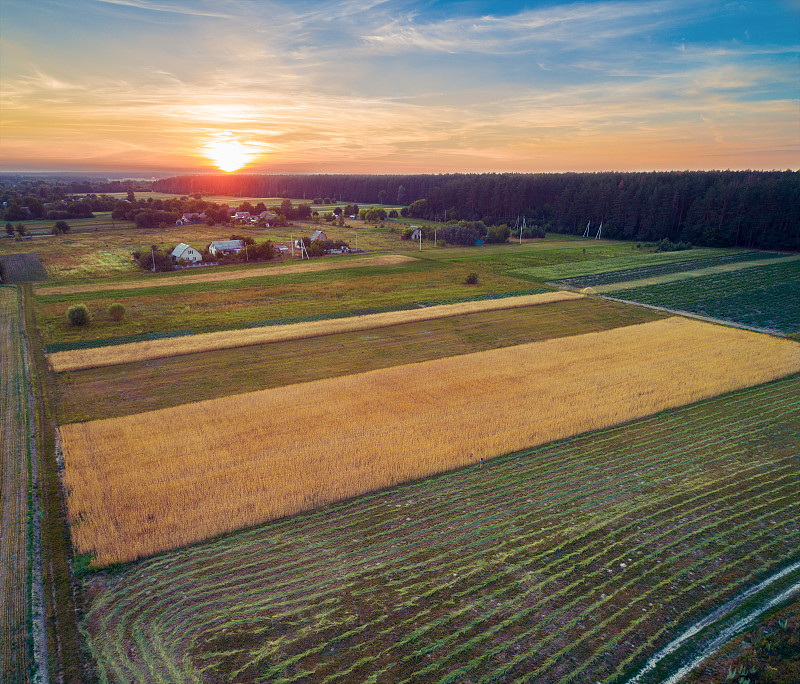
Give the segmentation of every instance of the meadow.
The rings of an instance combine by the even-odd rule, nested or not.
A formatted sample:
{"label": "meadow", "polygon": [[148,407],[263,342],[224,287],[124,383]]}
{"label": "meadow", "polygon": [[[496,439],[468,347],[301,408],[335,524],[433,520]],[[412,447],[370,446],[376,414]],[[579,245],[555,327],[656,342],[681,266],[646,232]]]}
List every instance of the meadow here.
{"label": "meadow", "polygon": [[655,412],[800,371],[800,348],[794,342],[672,317],[640,325],[442,359],[201,402],[126,417],[60,426],[68,509],[75,549],[91,556],[94,568],[131,560],[389,486],[471,464],[534,445],[632,420]]}
{"label": "meadow", "polygon": [[[795,376],[656,415],[639,421],[500,457],[495,460],[383,491],[93,575],[83,580],[88,601],[84,624],[102,682],[342,682],[596,682],[627,681],[641,670],[648,658],[699,620],[761,581],[797,561],[800,544],[800,492],[796,462],[800,429],[800,376]],[[672,670],[715,635],[714,622],[639,682],[664,682]],[[800,577],[798,571],[751,598],[759,605]],[[727,621],[743,615],[733,610]]]}
{"label": "meadow", "polygon": [[20,297],[16,288],[0,285],[0,474],[0,500],[2,508],[2,533],[0,537],[0,682],[27,682],[32,669],[32,637],[30,629],[31,612],[28,599],[31,577],[29,551],[31,524],[29,505],[29,420],[27,404],[26,375],[20,313]]}
{"label": "meadow", "polygon": [[480,312],[531,306],[576,299],[583,295],[561,291],[441,305],[414,309],[279,325],[273,325],[210,333],[179,336],[124,344],[56,352],[49,356],[54,372],[60,372],[137,362],[146,360],[283,341],[297,340],[346,332],[372,330],[396,325],[471,314]]}
{"label": "meadow", "polygon": [[786,335],[800,334],[800,261],[795,260],[776,264],[771,264],[701,277],[612,292],[614,298],[656,306],[676,311],[683,311]]}

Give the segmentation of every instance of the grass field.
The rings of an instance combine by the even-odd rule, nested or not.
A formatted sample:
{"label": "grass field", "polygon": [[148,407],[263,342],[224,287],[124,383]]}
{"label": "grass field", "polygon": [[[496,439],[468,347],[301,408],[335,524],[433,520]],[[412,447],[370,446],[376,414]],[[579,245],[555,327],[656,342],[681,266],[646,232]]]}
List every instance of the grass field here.
{"label": "grass field", "polygon": [[471,301],[445,305],[348,317],[191,335],[85,349],[77,349],[51,354],[49,358],[54,371],[59,372],[138,362],[146,360],[261,344],[303,339],[347,332],[373,330],[396,325],[466,315],[480,312],[540,305],[577,299],[583,295],[565,291],[559,291],[495,299]]}
{"label": "grass field", "polygon": [[[624,243],[613,248],[602,246],[593,247],[589,244],[586,256],[582,253],[573,254],[573,258],[562,261],[520,267],[510,272],[510,275],[539,282],[571,279],[576,277],[611,273],[617,271],[628,271],[640,268],[651,268],[658,265],[712,258],[737,254],[737,250],[704,248],[675,252],[658,252],[637,250],[628,243]],[[587,245],[590,241],[581,241],[575,240],[573,249],[579,245]]]}
{"label": "grass field", "polygon": [[[800,543],[800,484],[796,476],[800,428],[800,377],[796,376],[617,427],[499,458],[481,467],[473,466],[156,557],[85,579],[88,604],[84,622],[103,682],[397,682],[622,682],[641,668],[645,660],[690,625],[767,576],[797,560]],[[664,682],[667,674],[662,669],[644,682]]]}
{"label": "grass field", "polygon": [[28,440],[29,425],[23,343],[21,326],[19,293],[15,287],[1,286],[0,291],[0,441],[0,512],[2,534],[0,534],[0,682],[26,682],[30,680],[32,661],[32,637],[30,631],[31,618],[29,596],[31,573],[29,561],[29,448]]}
{"label": "grass field", "polygon": [[129,364],[59,374],[61,424],[121,416],[207,399],[412,363],[636,324],[668,316],[642,307],[634,307],[597,298],[582,298],[548,305],[495,311],[393,326],[388,328],[195,354]]}
{"label": "grass field", "polygon": [[688,312],[789,335],[800,332],[800,261],[795,260],[778,264],[768,264],[742,270],[638,288],[621,290],[611,294],[615,298],[662,307],[672,310]]}
{"label": "grass field", "polygon": [[279,388],[113,419],[61,426],[60,430],[66,466],[65,477],[73,541],[79,552],[92,554],[97,567],[130,560],[402,482],[423,477],[530,446],[622,422],[800,370],[800,347],[793,342],[673,317],[639,325]]}
{"label": "grass field", "polygon": [[580,288],[592,287],[638,280],[703,269],[711,267],[759,261],[785,257],[785,254],[777,252],[763,252],[743,251],[716,257],[697,257],[693,251],[683,252],[685,260],[651,264],[623,270],[611,270],[607,272],[565,279],[558,281],[559,285]]}

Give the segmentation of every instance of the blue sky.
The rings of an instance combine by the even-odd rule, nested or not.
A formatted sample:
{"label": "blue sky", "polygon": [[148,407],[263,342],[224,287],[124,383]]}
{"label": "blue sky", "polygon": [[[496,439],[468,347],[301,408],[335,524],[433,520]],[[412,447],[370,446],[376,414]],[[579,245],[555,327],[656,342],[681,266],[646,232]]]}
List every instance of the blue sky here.
{"label": "blue sky", "polygon": [[800,0],[717,1],[476,2],[181,0],[2,0],[0,166],[7,169],[211,170],[225,154],[251,172],[348,172],[551,171],[749,168],[800,168]]}

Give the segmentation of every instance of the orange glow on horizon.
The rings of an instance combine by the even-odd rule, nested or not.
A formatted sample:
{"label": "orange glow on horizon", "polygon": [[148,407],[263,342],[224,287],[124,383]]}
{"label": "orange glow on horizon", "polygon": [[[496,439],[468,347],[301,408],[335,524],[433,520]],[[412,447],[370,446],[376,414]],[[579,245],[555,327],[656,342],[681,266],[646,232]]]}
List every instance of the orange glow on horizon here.
{"label": "orange glow on horizon", "polygon": [[216,166],[223,171],[229,173],[240,169],[253,161],[259,155],[254,149],[243,144],[237,140],[231,138],[229,133],[227,136],[208,143],[202,149],[205,156]]}

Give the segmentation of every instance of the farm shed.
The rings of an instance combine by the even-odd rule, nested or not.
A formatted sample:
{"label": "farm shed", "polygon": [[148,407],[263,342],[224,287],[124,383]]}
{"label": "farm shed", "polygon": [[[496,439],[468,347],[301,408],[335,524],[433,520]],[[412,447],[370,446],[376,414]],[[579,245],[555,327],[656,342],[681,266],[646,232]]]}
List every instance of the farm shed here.
{"label": "farm shed", "polygon": [[412,235],[411,233],[410,239],[415,240],[419,240],[422,235],[422,229],[418,226],[410,226],[413,230]]}
{"label": "farm shed", "polygon": [[234,213],[233,218],[235,220],[248,221],[252,218],[250,212],[244,211],[238,211]]}
{"label": "farm shed", "polygon": [[221,255],[236,254],[240,252],[244,249],[244,242],[241,240],[221,240],[219,241],[212,241],[209,246],[209,252],[215,256]]}
{"label": "farm shed", "polygon": [[326,241],[327,237],[325,233],[321,230],[316,230],[311,236],[311,240],[312,242],[320,240],[321,241]]}
{"label": "farm shed", "polygon": [[202,256],[199,251],[184,243],[179,243],[171,253],[172,262],[174,263],[181,259],[187,262],[196,263],[202,261]]}
{"label": "farm shed", "polygon": [[198,213],[184,213],[180,219],[176,223],[176,225],[180,225],[197,224],[205,222],[208,216],[204,213]]}

